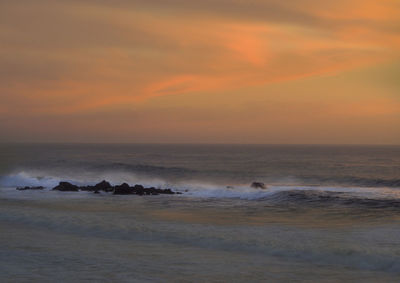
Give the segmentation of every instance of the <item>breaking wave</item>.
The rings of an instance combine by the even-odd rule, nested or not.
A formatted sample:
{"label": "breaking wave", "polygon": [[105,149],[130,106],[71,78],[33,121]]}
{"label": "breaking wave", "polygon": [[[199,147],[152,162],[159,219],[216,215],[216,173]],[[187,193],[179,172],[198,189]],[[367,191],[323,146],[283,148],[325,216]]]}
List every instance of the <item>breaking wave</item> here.
{"label": "breaking wave", "polygon": [[[114,163],[98,164],[79,164],[90,171],[101,172],[111,172],[116,173],[121,172],[149,176],[160,176],[164,178],[175,177],[188,178],[203,178],[206,176],[221,176],[227,173],[226,178],[237,178],[237,172],[222,171],[214,170],[208,171],[204,169],[200,171],[189,168],[172,166],[160,166],[144,164],[133,164],[121,162],[112,162]],[[307,176],[289,176],[284,178],[280,177],[263,177],[265,182],[279,184],[288,182],[297,185],[313,185],[346,186],[369,187],[383,187],[400,188],[400,178],[389,179],[377,178],[371,178],[355,176],[314,176],[311,175]]]}
{"label": "breaking wave", "polygon": [[169,183],[162,179],[146,179],[130,174],[117,173],[113,172],[109,173],[65,177],[44,175],[44,174],[23,171],[15,174],[6,175],[0,177],[0,188],[13,188],[23,186],[41,186],[50,189],[57,185],[60,181],[67,181],[77,185],[93,185],[104,179],[109,181],[114,185],[126,182],[131,185],[138,184],[163,188],[170,188],[178,192],[183,192],[182,197],[199,198],[234,199],[265,201],[270,204],[277,205],[288,205],[292,204],[314,206],[328,206],[332,205],[349,206],[357,206],[379,208],[400,208],[400,188],[385,187],[317,186],[291,185],[289,186],[275,185],[268,185],[268,190],[250,188],[249,184],[241,184],[225,186],[211,183],[190,181],[184,182]]}

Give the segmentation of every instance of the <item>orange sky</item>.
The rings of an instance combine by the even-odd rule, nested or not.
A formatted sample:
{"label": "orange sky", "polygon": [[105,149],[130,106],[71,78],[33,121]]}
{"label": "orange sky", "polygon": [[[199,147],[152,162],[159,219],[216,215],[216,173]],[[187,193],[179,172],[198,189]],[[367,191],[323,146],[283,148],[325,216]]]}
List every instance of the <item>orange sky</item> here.
{"label": "orange sky", "polygon": [[118,0],[112,1],[44,0],[0,1],[0,121],[1,141],[137,142],[278,143],[400,144],[400,0],[295,0],[289,1],[267,0],[206,0],[198,1],[176,0]]}

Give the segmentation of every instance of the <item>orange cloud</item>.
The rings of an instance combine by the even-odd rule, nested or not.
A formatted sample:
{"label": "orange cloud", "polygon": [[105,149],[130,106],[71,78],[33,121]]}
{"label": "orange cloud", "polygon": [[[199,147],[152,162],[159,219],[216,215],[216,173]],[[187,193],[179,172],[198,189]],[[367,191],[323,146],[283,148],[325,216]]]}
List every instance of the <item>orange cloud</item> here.
{"label": "orange cloud", "polygon": [[[237,0],[227,1],[223,0],[207,1],[184,1],[180,0],[162,1],[121,0],[111,5],[105,1],[55,1],[45,0],[32,1],[22,0],[2,5],[2,25],[0,29],[0,65],[0,95],[2,102],[0,109],[0,118],[20,112],[27,116],[54,115],[79,115],[87,113],[116,112],[127,109],[135,111],[153,104],[152,100],[179,95],[212,97],[216,93],[240,92],[245,98],[249,93],[249,89],[275,83],[289,83],[295,80],[337,74],[395,60],[400,57],[400,40],[399,33],[400,7],[397,0],[339,0],[335,1],[299,0],[288,1],[266,0],[256,0],[249,3]],[[395,112],[391,104],[372,100],[377,103],[359,105],[359,114]],[[352,111],[341,109],[344,115],[350,116]],[[232,99],[232,103],[240,103],[238,98]],[[305,112],[294,112],[293,117]],[[348,109],[358,108],[352,104]]]}

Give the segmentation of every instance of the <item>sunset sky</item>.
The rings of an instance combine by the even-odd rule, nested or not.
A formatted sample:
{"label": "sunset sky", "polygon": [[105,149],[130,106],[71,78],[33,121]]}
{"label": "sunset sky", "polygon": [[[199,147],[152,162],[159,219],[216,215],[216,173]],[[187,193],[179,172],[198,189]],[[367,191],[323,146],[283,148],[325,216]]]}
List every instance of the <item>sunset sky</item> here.
{"label": "sunset sky", "polygon": [[78,0],[0,0],[0,141],[45,142],[138,142],[226,143],[400,144],[400,0],[392,0],[189,0]]}

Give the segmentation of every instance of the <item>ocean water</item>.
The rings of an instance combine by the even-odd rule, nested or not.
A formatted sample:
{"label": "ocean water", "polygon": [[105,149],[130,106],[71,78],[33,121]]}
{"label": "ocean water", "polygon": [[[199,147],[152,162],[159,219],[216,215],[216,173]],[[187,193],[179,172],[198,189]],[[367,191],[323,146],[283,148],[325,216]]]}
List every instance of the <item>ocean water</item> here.
{"label": "ocean water", "polygon": [[[400,278],[400,146],[326,146],[228,145],[28,144],[1,144],[0,150],[0,282],[7,282],[293,282],[398,282]],[[124,182],[171,189],[184,193],[180,195],[139,196],[115,196],[107,193],[95,194],[88,192],[58,192],[50,190],[60,181],[68,181],[79,185],[96,183],[104,179],[116,185]],[[43,191],[17,191],[16,186],[45,186]],[[249,188],[252,181],[263,182],[269,187],[265,190]]]}

